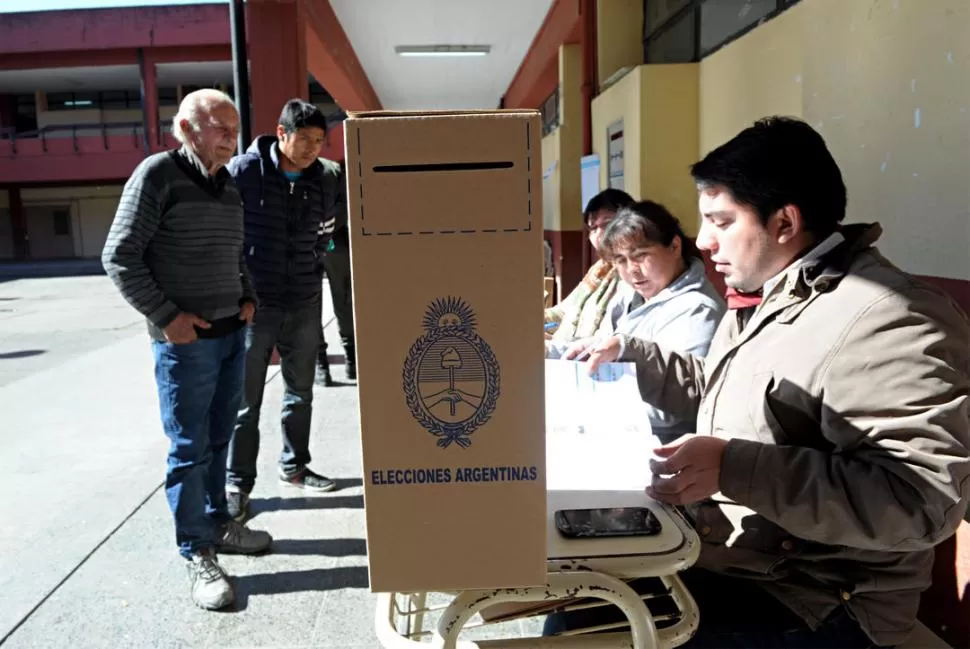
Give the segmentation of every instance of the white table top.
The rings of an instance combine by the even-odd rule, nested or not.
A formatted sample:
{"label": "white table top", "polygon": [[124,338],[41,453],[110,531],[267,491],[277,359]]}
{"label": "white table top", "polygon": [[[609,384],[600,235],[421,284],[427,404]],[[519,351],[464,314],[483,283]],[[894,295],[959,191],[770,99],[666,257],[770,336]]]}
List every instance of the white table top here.
{"label": "white table top", "polygon": [[[688,566],[696,559],[699,542],[695,533],[682,518],[664,505],[649,498],[644,490],[651,480],[649,461],[658,442],[645,421],[639,430],[622,429],[614,432],[600,429],[593,432],[585,432],[560,426],[548,429],[546,437],[547,475],[547,545],[549,562],[575,561],[589,568],[590,561],[601,564],[609,558],[627,562],[635,556],[659,564],[671,559]],[[554,517],[555,510],[646,505],[659,518],[662,528],[661,534],[650,537],[621,537],[586,539],[566,539],[556,529]],[[630,408],[637,408],[640,403],[633,403]]]}

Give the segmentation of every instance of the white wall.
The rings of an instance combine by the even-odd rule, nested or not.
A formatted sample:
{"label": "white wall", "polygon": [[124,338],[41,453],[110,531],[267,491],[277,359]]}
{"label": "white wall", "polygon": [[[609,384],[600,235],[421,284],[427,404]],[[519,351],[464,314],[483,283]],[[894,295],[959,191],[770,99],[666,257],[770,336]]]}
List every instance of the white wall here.
{"label": "white wall", "polygon": [[[122,189],[122,185],[107,185],[105,186],[91,186],[23,189],[21,193],[25,209],[29,215],[31,206],[51,208],[64,205],[70,209],[72,218],[73,256],[91,258],[99,257],[116,210]],[[47,231],[47,223],[39,223],[35,230],[41,232]],[[34,234],[31,234],[32,254],[35,250],[34,241]],[[28,230],[32,224],[28,219]],[[48,247],[45,241],[42,246]]]}

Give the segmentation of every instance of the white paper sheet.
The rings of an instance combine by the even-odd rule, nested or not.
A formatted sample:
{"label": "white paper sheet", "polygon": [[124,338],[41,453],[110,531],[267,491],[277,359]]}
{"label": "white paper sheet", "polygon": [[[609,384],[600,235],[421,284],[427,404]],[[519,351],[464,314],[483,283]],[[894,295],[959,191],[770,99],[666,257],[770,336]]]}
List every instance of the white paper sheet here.
{"label": "white paper sheet", "polygon": [[595,376],[589,376],[586,364],[560,360],[546,360],[546,387],[547,485],[549,489],[578,490],[592,489],[641,490],[649,483],[650,475],[648,464],[653,448],[657,445],[640,398],[633,363],[615,363],[602,365]]}

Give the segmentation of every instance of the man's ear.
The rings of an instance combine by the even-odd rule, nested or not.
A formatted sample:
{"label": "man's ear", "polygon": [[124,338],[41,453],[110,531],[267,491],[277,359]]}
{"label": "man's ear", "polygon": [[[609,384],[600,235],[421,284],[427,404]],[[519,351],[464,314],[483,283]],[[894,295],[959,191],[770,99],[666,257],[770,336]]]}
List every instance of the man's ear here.
{"label": "man's ear", "polygon": [[805,231],[804,220],[799,208],[791,203],[783,207],[775,213],[772,218],[774,222],[774,235],[779,243],[783,244],[788,243],[802,235]]}
{"label": "man's ear", "polygon": [[278,125],[276,133],[277,133],[277,137],[282,141],[285,137],[286,133],[284,128],[282,125]]}

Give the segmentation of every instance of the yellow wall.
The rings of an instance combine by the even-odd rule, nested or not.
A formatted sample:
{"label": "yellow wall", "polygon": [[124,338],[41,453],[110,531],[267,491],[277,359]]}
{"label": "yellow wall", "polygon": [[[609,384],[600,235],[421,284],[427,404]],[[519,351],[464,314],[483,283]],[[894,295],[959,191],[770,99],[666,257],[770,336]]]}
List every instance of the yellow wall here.
{"label": "yellow wall", "polygon": [[600,85],[623,67],[639,65],[643,59],[643,0],[609,0],[596,3],[597,49],[597,75]]}
{"label": "yellow wall", "polygon": [[700,75],[700,153],[707,152],[756,119],[770,114],[789,114],[803,117],[821,132],[842,169],[849,192],[848,221],[880,221],[886,232],[878,245],[896,264],[914,273],[970,280],[970,195],[967,178],[970,171],[970,2],[963,0],[884,0],[874,2],[803,0],[798,5],[701,62]]}
{"label": "yellow wall", "polygon": [[559,156],[560,176],[560,221],[562,230],[581,230],[583,226],[581,197],[580,164],[583,150],[583,109],[581,89],[582,81],[582,68],[581,47],[577,44],[561,45],[559,58],[560,100]]}
{"label": "yellow wall", "polygon": [[583,228],[582,215],[580,177],[580,159],[582,155],[583,136],[581,82],[581,54],[579,45],[561,45],[559,54],[560,126],[542,139],[543,197],[543,221],[545,230],[577,230]]}
{"label": "yellow wall", "polygon": [[633,70],[595,98],[592,103],[592,148],[600,162],[600,189],[608,188],[609,177],[608,142],[607,129],[619,119],[623,119],[624,141],[624,162],[625,168],[624,189],[635,198],[640,198],[641,192],[639,175],[636,171],[640,157],[640,74]]}
{"label": "yellow wall", "polygon": [[698,87],[698,64],[677,64],[673,65],[646,65],[640,67],[641,115],[640,148],[642,155],[640,169],[640,186],[642,198],[662,203],[680,220],[686,234],[695,236],[699,225],[696,190],[687,168],[696,161],[699,143],[698,134]]}
{"label": "yellow wall", "polygon": [[682,223],[687,234],[694,235],[697,229],[696,192],[686,168],[696,160],[698,145],[698,66],[694,64],[676,65],[640,65],[595,99],[593,103],[593,150],[601,160],[600,187],[608,187],[608,155],[607,128],[617,120],[623,118],[624,144],[624,189],[636,199],[653,200],[664,204]]}
{"label": "yellow wall", "polygon": [[813,0],[804,0],[769,22],[756,28],[743,37],[703,60],[699,67],[700,91],[699,129],[700,147],[699,151],[702,155],[729,139],[760,116],[772,114],[802,116],[803,66],[803,25],[807,7]]}

